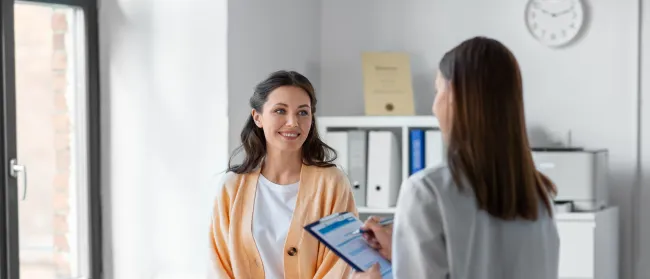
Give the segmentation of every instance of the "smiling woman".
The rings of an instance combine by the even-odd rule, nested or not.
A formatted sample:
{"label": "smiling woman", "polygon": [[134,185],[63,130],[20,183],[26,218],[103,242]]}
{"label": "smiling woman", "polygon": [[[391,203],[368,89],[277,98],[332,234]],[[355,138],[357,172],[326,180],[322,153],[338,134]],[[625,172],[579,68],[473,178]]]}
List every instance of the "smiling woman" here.
{"label": "smiling woman", "polygon": [[231,165],[215,201],[210,235],[214,278],[344,278],[351,273],[349,266],[304,230],[304,226],[323,217],[340,212],[352,212],[357,215],[349,180],[332,162],[336,156],[336,152],[320,140],[315,123],[316,100],[313,86],[306,77],[296,72],[279,70],[257,85],[250,101],[251,113],[241,133],[242,144],[235,154],[243,149],[246,155],[243,164]]}
{"label": "smiling woman", "polygon": [[[265,80],[257,85],[253,95],[250,99],[250,104],[252,111],[241,133],[242,146],[232,154],[230,166],[230,171],[237,173],[246,173],[257,167],[268,152],[282,151],[286,152],[290,151],[295,152],[300,151],[304,164],[325,167],[335,166],[331,163],[336,157],[336,152],[319,138],[314,115],[317,102],[313,86],[307,78],[297,72],[289,71],[278,71],[273,73]],[[242,148],[246,153],[246,158],[241,165],[233,166],[232,159]]]}

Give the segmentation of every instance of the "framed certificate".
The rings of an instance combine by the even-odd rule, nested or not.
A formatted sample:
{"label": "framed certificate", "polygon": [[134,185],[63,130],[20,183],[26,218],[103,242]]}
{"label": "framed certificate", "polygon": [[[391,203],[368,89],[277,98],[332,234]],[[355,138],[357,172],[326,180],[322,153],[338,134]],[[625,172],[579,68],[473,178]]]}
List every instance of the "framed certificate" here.
{"label": "framed certificate", "polygon": [[409,55],[405,53],[395,52],[364,52],[362,55],[362,65],[364,85],[365,115],[415,115],[411,70],[410,67]]}

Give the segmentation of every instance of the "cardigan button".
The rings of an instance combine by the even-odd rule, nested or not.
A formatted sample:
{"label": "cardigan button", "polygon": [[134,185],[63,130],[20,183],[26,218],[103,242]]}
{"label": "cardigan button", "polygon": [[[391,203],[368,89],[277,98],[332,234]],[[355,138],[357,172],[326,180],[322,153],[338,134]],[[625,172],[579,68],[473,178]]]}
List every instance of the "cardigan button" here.
{"label": "cardigan button", "polygon": [[297,253],[297,249],[295,247],[291,247],[287,252],[288,255],[291,256],[295,256]]}

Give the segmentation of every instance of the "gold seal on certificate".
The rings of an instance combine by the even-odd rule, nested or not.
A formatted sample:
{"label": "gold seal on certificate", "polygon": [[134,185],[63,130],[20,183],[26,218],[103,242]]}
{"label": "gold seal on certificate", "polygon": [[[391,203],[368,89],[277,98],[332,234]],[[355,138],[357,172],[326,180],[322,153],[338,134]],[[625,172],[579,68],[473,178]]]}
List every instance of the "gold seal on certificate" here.
{"label": "gold seal on certificate", "polygon": [[412,81],[409,57],[407,53],[391,52],[364,52],[362,55],[362,65],[364,84],[365,115],[415,115],[414,106]]}

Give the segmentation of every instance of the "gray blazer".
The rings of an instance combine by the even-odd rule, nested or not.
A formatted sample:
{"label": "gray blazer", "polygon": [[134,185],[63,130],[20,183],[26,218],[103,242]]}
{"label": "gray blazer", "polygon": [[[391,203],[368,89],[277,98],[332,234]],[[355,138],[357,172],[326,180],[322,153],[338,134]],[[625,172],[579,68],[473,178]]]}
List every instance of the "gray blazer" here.
{"label": "gray blazer", "polygon": [[546,212],[540,200],[540,213],[537,221],[516,220],[506,221],[492,217],[487,212],[478,209],[471,187],[463,187],[463,193],[458,190],[447,167],[441,167],[426,169],[414,174],[401,185],[394,225],[392,261],[394,278],[401,279],[414,279],[418,278],[437,279],[447,278],[460,279],[558,279],[559,238],[555,222]]}

